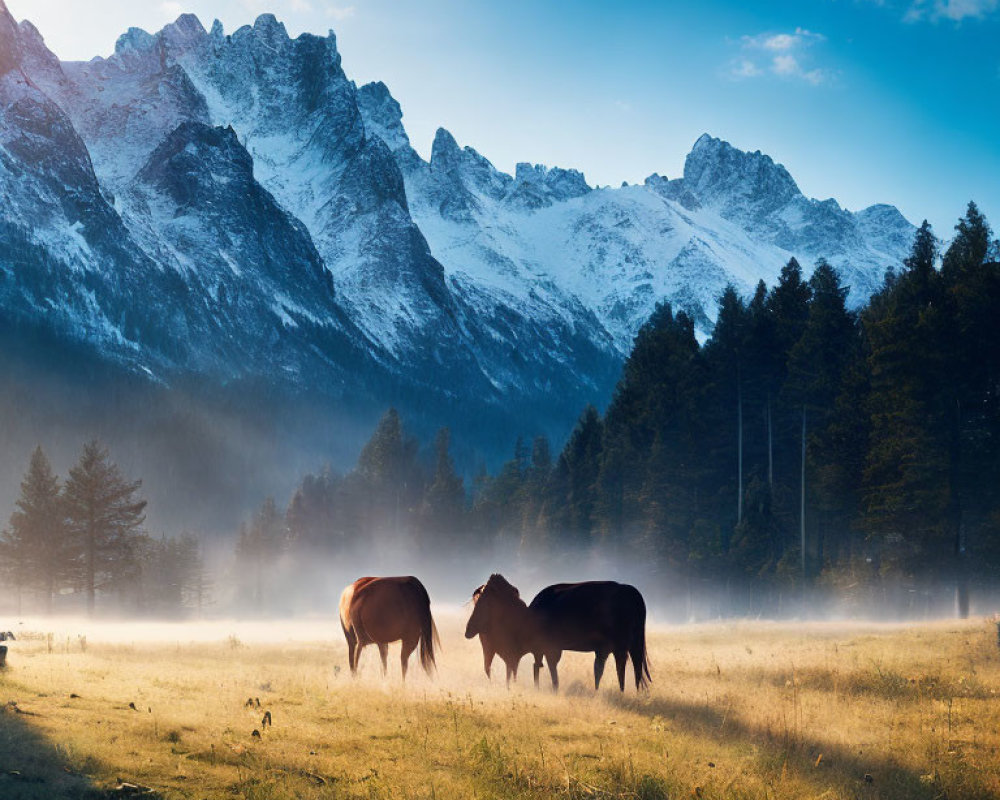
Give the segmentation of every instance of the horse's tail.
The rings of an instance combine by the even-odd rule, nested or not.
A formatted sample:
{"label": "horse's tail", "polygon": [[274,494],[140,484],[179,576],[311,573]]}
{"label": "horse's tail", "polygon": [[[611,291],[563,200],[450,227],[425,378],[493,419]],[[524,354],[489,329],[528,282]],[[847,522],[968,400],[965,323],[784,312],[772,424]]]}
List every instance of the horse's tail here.
{"label": "horse's tail", "polygon": [[355,584],[351,582],[343,591],[339,603],[339,615],[342,628],[346,636],[351,627],[350,614],[350,610],[355,588]]}
{"label": "horse's tail", "polygon": [[421,665],[427,674],[431,675],[436,667],[435,656],[435,647],[441,647],[437,629],[430,610],[430,598],[425,588],[418,579],[414,579],[414,587],[417,591],[418,601],[417,611],[420,628],[420,659]]}
{"label": "horse's tail", "polygon": [[646,689],[651,681],[645,635],[646,610],[644,601],[640,593],[636,589],[636,595],[638,602],[635,624],[632,631],[631,641],[629,645],[629,654],[633,664],[637,689]]}

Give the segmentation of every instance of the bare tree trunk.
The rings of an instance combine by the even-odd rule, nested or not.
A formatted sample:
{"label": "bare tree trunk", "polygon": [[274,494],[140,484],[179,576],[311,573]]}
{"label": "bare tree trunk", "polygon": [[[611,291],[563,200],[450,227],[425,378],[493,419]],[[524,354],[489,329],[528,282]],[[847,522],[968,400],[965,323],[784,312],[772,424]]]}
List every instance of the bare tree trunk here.
{"label": "bare tree trunk", "polygon": [[263,572],[262,555],[259,551],[256,555],[256,560],[255,603],[256,610],[259,615],[262,611],[263,581]]}
{"label": "bare tree trunk", "polygon": [[744,496],[743,485],[743,420],[742,397],[742,384],[740,378],[739,368],[737,371],[737,405],[738,429],[738,523],[742,521]]}
{"label": "bare tree trunk", "polygon": [[801,569],[803,580],[804,581],[806,577],[806,521],[805,517],[806,483],[806,434],[807,430],[806,411],[805,405],[802,406],[802,414],[801,453],[801,482],[800,505],[800,537],[801,559]]}
{"label": "bare tree trunk", "polygon": [[963,484],[961,468],[962,460],[962,404],[958,400],[955,405],[955,414],[952,437],[951,467],[952,499],[951,515],[955,533],[956,579],[956,591],[958,616],[962,619],[968,619],[970,603],[967,558],[967,534],[963,519],[963,508],[960,488]]}
{"label": "bare tree trunk", "polygon": [[96,548],[95,533],[93,529],[93,524],[89,523],[87,535],[86,573],[87,612],[92,618],[95,608],[96,558]]}
{"label": "bare tree trunk", "polygon": [[967,619],[969,615],[970,603],[966,549],[964,524],[959,520],[956,546],[957,554],[957,596],[958,614],[961,619]]}
{"label": "bare tree trunk", "polygon": [[767,399],[766,419],[767,421],[767,438],[768,460],[768,480],[769,490],[773,491],[773,451],[772,420],[771,396],[768,392]]}

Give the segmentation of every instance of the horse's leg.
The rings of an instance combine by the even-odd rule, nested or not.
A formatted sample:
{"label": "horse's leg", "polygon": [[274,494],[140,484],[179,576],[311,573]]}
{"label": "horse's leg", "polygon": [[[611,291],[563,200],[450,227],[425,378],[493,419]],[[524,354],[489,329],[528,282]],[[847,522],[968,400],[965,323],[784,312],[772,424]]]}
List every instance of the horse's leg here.
{"label": "horse's leg", "polygon": [[549,668],[552,682],[552,687],[554,692],[558,692],[559,684],[557,667],[562,654],[562,651],[555,651],[550,653],[546,654],[546,658],[549,664]]}
{"label": "horse's leg", "polygon": [[405,682],[408,666],[408,660],[411,655],[418,645],[419,639],[409,640],[403,639],[401,643],[401,648],[400,661],[403,681]]}
{"label": "horse's leg", "polygon": [[483,650],[484,666],[485,672],[488,678],[491,679],[491,666],[495,656],[495,652],[490,648],[484,646]]}
{"label": "horse's leg", "polygon": [[539,688],[539,677],[542,666],[542,656],[539,654],[534,654],[535,660],[533,666],[533,675],[534,685],[536,689]]}
{"label": "horse's leg", "polygon": [[348,660],[350,671],[352,676],[356,676],[356,672],[355,651],[357,647],[357,636],[353,629],[344,628],[344,632],[348,647]]}
{"label": "horse's leg", "polygon": [[595,653],[594,669],[595,691],[599,690],[599,686],[610,652],[611,651],[598,649]]}
{"label": "horse's leg", "polygon": [[620,691],[624,693],[625,685],[625,678],[627,663],[628,652],[625,647],[615,648],[614,654],[615,662]]}
{"label": "horse's leg", "polygon": [[512,666],[509,662],[505,660],[506,674],[506,687],[509,691],[512,679],[516,680],[517,665],[515,664]]}
{"label": "horse's leg", "polygon": [[378,643],[378,648],[381,661],[382,672],[382,676],[385,677],[387,673],[387,667],[388,645],[387,643]]}
{"label": "horse's leg", "polygon": [[352,668],[352,674],[357,674],[361,654],[365,644],[359,640],[354,650]]}

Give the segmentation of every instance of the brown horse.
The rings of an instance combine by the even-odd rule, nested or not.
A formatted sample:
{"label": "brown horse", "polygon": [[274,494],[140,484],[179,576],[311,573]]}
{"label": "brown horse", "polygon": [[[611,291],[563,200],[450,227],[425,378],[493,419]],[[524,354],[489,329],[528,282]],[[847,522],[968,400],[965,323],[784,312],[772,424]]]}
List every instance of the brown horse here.
{"label": "brown horse", "polygon": [[[466,639],[479,635],[484,657],[484,667],[487,677],[491,679],[491,668],[494,657],[498,654],[506,665],[506,680],[508,688],[513,677],[515,681],[520,660],[530,649],[530,627],[527,623],[527,607],[520,598],[518,590],[499,575],[493,575],[488,583],[477,588],[473,594],[472,600],[475,607],[466,628]],[[482,608],[478,606],[488,586],[490,591]]]}
{"label": "brown horse", "polygon": [[632,659],[637,689],[645,688],[650,680],[645,642],[645,604],[640,593],[633,586],[611,582],[594,582],[552,585],[539,592],[528,607],[521,601],[517,590],[500,575],[494,575],[478,592],[473,613],[466,628],[466,638],[480,634],[486,659],[490,648],[500,654],[516,677],[517,665],[525,653],[534,654],[534,682],[537,687],[543,658],[548,664],[554,689],[558,689],[558,663],[564,650],[595,652],[594,674],[596,691],[599,686],[608,657],[614,654],[620,691],[624,691],[627,660]]}
{"label": "brown horse", "polygon": [[383,676],[387,671],[388,644],[401,640],[401,662],[402,676],[405,681],[410,656],[419,644],[421,665],[429,676],[435,667],[435,645],[440,646],[437,630],[430,610],[430,601],[427,591],[417,577],[362,577],[344,589],[339,603],[340,619],[349,650],[349,661],[352,675],[356,675],[361,652],[367,644],[376,644],[380,652]]}

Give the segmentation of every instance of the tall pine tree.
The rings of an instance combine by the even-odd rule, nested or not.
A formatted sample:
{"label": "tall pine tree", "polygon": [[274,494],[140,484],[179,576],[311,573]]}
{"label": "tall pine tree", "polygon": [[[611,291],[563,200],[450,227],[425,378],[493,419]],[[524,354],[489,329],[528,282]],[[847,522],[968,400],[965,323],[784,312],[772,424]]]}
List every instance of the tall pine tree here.
{"label": "tall pine tree", "polygon": [[134,545],[145,518],[146,501],[137,497],[142,481],[128,481],[111,459],[108,452],[97,440],[86,443],[78,462],[71,470],[64,488],[65,512],[69,534],[80,554],[78,574],[85,593],[88,614],[94,613],[97,590],[110,587],[121,589],[128,580],[135,577],[136,567]]}
{"label": "tall pine tree", "polygon": [[[785,394],[790,404],[798,408],[801,415],[800,462],[800,568],[804,578],[808,576],[809,542],[807,532],[807,467],[810,445],[810,423],[815,431],[823,431],[839,395],[845,370],[855,346],[855,320],[846,307],[848,288],[841,285],[838,274],[827,262],[820,260],[809,282],[811,296],[806,323],[801,335],[789,354]],[[822,462],[822,456],[813,458]],[[819,548],[814,546],[817,556]]]}
{"label": "tall pine tree", "polygon": [[902,274],[890,282],[882,295],[877,297],[862,316],[869,352],[871,435],[864,475],[863,500],[864,525],[876,549],[882,571],[911,575],[939,564],[950,555],[948,515],[951,489],[948,439],[940,403],[947,334],[941,277],[935,268],[937,246],[930,225],[925,221],[917,233],[910,256],[905,260]]}

